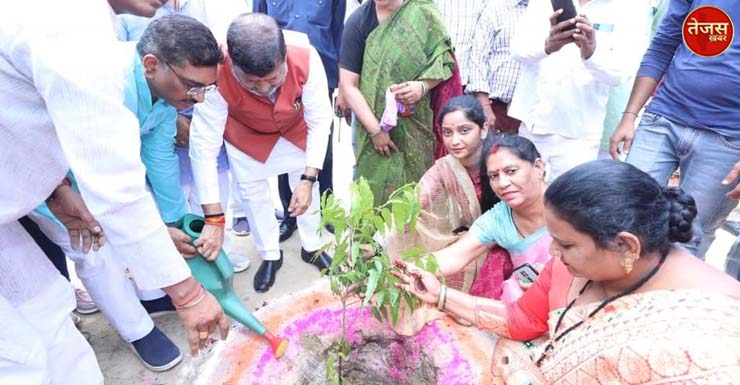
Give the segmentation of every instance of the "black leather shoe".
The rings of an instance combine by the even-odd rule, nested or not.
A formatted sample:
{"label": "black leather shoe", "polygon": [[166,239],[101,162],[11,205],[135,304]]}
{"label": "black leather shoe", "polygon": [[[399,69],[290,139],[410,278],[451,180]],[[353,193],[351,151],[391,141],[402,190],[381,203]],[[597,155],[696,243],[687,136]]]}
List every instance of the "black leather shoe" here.
{"label": "black leather shoe", "polygon": [[274,283],[277,271],[281,268],[283,260],[283,253],[281,249],[280,254],[280,259],[273,261],[269,261],[263,260],[254,277],[253,283],[255,291],[262,293],[268,291]]}
{"label": "black leather shoe", "polygon": [[301,251],[301,256],[304,262],[312,264],[315,266],[321,271],[329,268],[332,262],[332,258],[326,252],[322,252],[316,256],[316,252],[309,252],[302,248]]}
{"label": "black leather shoe", "polygon": [[325,227],[325,228],[329,233],[334,234],[335,234],[335,227],[333,225],[329,224],[328,223]]}
{"label": "black leather shoe", "polygon": [[295,218],[291,217],[286,217],[281,223],[279,227],[280,233],[279,238],[279,242],[282,242],[290,238],[297,228],[297,223]]}

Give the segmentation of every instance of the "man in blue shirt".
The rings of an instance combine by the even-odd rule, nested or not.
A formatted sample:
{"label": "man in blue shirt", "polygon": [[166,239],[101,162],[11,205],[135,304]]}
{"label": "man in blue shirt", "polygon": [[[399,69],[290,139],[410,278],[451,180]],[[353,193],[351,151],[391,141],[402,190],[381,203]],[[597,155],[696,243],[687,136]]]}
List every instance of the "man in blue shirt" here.
{"label": "man in blue shirt", "polygon": [[[215,39],[207,27],[190,17],[176,15],[157,20],[148,27],[138,44],[125,43],[120,46],[125,51],[122,56],[129,59],[131,64],[124,85],[124,104],[138,118],[141,138],[141,158],[146,170],[146,177],[163,221],[168,224],[174,223],[188,212],[183,192],[180,188],[179,160],[174,151],[174,143],[176,131],[177,108],[188,108],[203,100],[206,92],[215,87],[217,65],[224,57]],[[160,290],[148,292],[149,296],[140,303],[136,293],[125,276],[123,266],[112,264],[110,270],[96,276],[78,275],[106,317],[148,369],[155,371],[165,371],[178,364],[183,357],[176,345],[154,325],[149,314],[176,310],[169,298]],[[170,236],[181,253],[193,255],[197,251],[189,244],[190,238],[180,230],[169,227]],[[42,218],[57,220],[44,204],[35,211],[42,215],[34,217],[42,227],[50,224]],[[59,237],[53,237],[75,261],[77,269],[81,268],[73,250]],[[103,248],[98,253],[107,253],[110,248]],[[121,260],[122,256],[111,256],[111,259]],[[65,229],[59,222],[58,229]],[[53,235],[58,231],[50,230]]]}
{"label": "man in blue shirt", "polygon": [[[181,0],[169,2],[161,7],[152,18],[148,18],[131,15],[118,15],[119,27],[118,38],[123,41],[136,41],[140,39],[145,29],[152,21],[167,15],[178,14],[192,17],[210,28],[217,40],[222,43],[225,41],[226,31],[233,19],[238,15],[249,12],[252,6],[251,1],[239,0]],[[191,212],[202,216],[201,206],[195,191],[191,166],[188,154],[190,120],[192,116],[192,108],[178,110],[177,123],[177,132],[175,152],[180,162],[180,185],[184,192],[186,201]],[[235,189],[235,186],[230,186],[228,172],[229,167],[224,147],[219,156],[218,167],[222,206],[226,207],[231,189]],[[249,234],[249,226],[242,209],[243,203],[235,201],[238,194],[231,194],[232,201],[229,206],[235,219],[232,228],[235,235],[244,236]],[[248,268],[250,261],[247,257],[234,252],[232,244],[227,236],[223,247],[234,267],[235,272],[241,272]]]}
{"label": "man in blue shirt", "polygon": [[[738,184],[737,180],[722,182],[740,158],[740,64],[740,39],[735,38],[724,52],[716,56],[706,57],[693,53],[682,39],[683,22],[691,11],[703,6],[719,7],[737,24],[740,20],[740,8],[734,0],[688,0],[670,2],[668,10],[642,61],[630,98],[618,128],[610,139],[610,154],[616,159],[620,154],[619,144],[623,142],[622,152],[628,154],[627,161],[649,173],[661,183],[665,184],[676,169],[680,169],[680,187],[695,199],[698,213],[693,225],[694,237],[685,247],[702,259],[714,238],[714,234],[724,219],[737,204],[737,200],[727,196]],[[637,115],[657,88],[657,92],[642,117],[636,132],[634,126]]]}
{"label": "man in blue shirt", "polygon": [[[311,45],[315,47],[321,58],[325,70],[328,83],[328,94],[330,101],[338,82],[338,65],[346,8],[346,0],[291,1],[287,0],[253,0],[253,11],[257,13],[265,13],[274,18],[282,29],[297,31],[307,34]],[[279,191],[284,210],[283,220],[280,227],[280,241],[288,240],[297,227],[295,218],[289,215],[287,208],[291,199],[291,194],[287,174],[279,175]],[[332,152],[333,130],[332,126],[323,167],[318,178],[320,194],[327,192],[331,193],[332,187],[333,161]]]}

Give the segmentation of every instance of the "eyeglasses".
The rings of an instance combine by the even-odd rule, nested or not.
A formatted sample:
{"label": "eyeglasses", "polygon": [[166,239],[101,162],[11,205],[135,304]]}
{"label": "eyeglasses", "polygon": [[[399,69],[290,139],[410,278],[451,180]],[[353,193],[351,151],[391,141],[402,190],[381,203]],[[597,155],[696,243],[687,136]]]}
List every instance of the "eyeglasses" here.
{"label": "eyeglasses", "polygon": [[[195,86],[190,86],[186,94],[191,97],[197,97],[209,93],[217,88],[217,84],[209,84],[211,85]],[[175,75],[182,84],[187,87],[194,83],[198,84],[198,82],[192,80],[180,75],[168,62],[162,61]]]}

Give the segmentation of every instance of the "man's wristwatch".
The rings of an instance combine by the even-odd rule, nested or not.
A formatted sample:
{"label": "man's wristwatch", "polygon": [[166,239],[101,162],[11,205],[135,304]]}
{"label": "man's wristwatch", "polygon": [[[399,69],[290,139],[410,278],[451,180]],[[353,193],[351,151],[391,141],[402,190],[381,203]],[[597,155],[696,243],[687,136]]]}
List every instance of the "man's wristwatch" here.
{"label": "man's wristwatch", "polygon": [[317,177],[315,176],[311,176],[304,174],[302,174],[300,178],[301,181],[306,180],[312,182],[310,183],[314,183],[317,181]]}

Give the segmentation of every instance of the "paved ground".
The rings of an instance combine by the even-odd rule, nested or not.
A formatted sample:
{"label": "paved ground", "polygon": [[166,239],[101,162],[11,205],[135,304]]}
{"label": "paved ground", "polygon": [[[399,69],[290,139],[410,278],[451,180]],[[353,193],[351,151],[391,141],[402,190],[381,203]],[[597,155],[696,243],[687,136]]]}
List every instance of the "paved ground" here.
{"label": "paved ground", "polygon": [[[83,316],[80,328],[93,346],[106,380],[106,384],[115,385],[131,385],[135,384],[150,385],[165,385],[174,384],[182,364],[165,373],[154,373],[143,367],[140,362],[100,313]],[[278,273],[276,283],[268,293],[260,294],[255,292],[252,285],[253,277],[260,263],[251,236],[241,237],[232,236],[238,248],[242,253],[251,257],[251,266],[247,271],[235,275],[234,283],[237,292],[250,309],[256,309],[273,300],[301,289],[322,277],[316,268],[302,261],[300,257],[300,243],[298,231],[292,237],[281,245],[284,251],[284,264]],[[334,150],[334,167],[335,193],[347,203],[348,186],[351,180],[354,158],[351,146],[351,131],[346,122],[335,123]],[[155,318],[155,324],[175,342],[184,354],[189,350],[186,337],[175,314]],[[71,265],[69,270],[74,274]]]}

